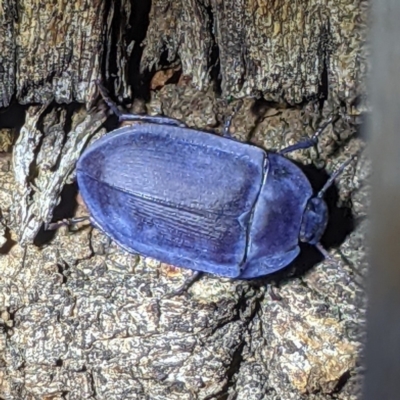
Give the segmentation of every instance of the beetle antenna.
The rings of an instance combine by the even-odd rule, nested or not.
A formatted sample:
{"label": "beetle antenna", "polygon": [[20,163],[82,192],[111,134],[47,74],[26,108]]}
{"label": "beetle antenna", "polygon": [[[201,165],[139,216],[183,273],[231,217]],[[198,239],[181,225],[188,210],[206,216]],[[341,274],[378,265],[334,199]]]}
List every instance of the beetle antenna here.
{"label": "beetle antenna", "polygon": [[317,197],[322,199],[324,195],[328,188],[332,185],[335,180],[344,170],[355,158],[356,156],[354,155],[347,160],[333,173],[325,184],[319,192],[318,191]]}
{"label": "beetle antenna", "polygon": [[117,105],[110,97],[108,93],[106,88],[97,79],[96,83],[98,87],[100,93],[103,99],[108,106],[111,110],[118,118],[119,122],[126,121],[133,121],[137,122],[141,121],[145,123],[151,123],[165,125],[169,125],[181,127],[188,127],[183,122],[176,119],[162,116],[155,116],[136,114],[130,114],[124,113],[120,111]]}

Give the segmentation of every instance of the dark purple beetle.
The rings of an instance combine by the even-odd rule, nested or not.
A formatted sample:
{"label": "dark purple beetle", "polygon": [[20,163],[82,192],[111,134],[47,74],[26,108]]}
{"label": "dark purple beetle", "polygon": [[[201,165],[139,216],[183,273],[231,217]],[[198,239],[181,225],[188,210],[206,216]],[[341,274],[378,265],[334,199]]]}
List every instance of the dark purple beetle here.
{"label": "dark purple beetle", "polygon": [[233,278],[253,278],[269,274],[285,267],[299,255],[299,241],[318,244],[327,224],[327,208],[322,196],[327,188],[344,168],[347,162],[331,177],[323,189],[315,197],[309,181],[300,168],[282,155],[287,152],[312,146],[325,125],[310,139],[288,148],[279,153],[267,152],[255,146],[182,126],[181,122],[167,118],[121,114],[120,119],[142,120],[146,123],[124,127],[113,131],[100,139],[85,151],[77,163],[77,178],[80,192],[89,211],[93,224],[128,251],[148,256],[173,265]]}

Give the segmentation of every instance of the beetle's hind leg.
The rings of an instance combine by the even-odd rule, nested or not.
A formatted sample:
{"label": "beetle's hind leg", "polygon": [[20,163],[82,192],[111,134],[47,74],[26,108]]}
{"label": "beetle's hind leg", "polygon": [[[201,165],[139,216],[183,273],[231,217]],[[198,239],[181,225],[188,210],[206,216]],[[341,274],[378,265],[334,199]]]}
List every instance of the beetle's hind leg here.
{"label": "beetle's hind leg", "polygon": [[162,125],[168,125],[182,127],[187,127],[187,125],[180,121],[176,119],[162,116],[154,116],[135,114],[124,113],[120,111],[116,103],[110,98],[106,89],[98,80],[97,85],[99,89],[101,95],[106,104],[107,104],[114,114],[118,117],[119,121],[138,121]]}
{"label": "beetle's hind leg", "polygon": [[196,282],[202,276],[203,272],[199,271],[194,271],[192,275],[187,279],[184,282],[179,288],[175,290],[171,293],[166,296],[166,298],[170,298],[181,295],[181,294],[189,289],[195,281]]}
{"label": "beetle's hind leg", "polygon": [[76,217],[68,219],[64,219],[59,221],[50,223],[46,226],[46,230],[56,230],[63,226],[73,226],[77,224],[78,223],[90,220],[89,216],[85,216],[83,217]]}
{"label": "beetle's hind leg", "polygon": [[277,288],[276,284],[271,282],[272,283],[268,283],[266,287],[267,292],[273,301],[281,301],[283,300],[282,296],[275,291],[276,286]]}
{"label": "beetle's hind leg", "polygon": [[311,138],[302,140],[299,142],[293,145],[287,147],[279,151],[278,153],[283,155],[300,149],[306,149],[316,145],[318,141],[318,139],[320,135],[329,124],[333,122],[335,118],[332,116],[322,125],[321,125]]}

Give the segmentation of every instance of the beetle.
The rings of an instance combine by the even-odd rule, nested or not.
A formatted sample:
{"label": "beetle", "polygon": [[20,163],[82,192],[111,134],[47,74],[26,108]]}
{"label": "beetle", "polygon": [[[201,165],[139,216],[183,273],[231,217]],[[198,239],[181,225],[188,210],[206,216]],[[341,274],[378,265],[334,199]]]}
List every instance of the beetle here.
{"label": "beetle", "polygon": [[[103,98],[120,119],[143,122],[117,129],[105,135],[84,151],[77,163],[76,172],[79,190],[90,214],[91,222],[125,250],[154,258],[165,263],[230,278],[249,279],[264,276],[288,266],[300,253],[299,242],[306,242],[316,246],[326,255],[319,242],[328,222],[328,210],[322,195],[349,162],[344,163],[329,179],[319,193],[315,195],[308,179],[299,167],[284,156],[289,152],[315,145],[319,134],[331,122],[332,118],[319,129],[312,138],[298,143],[279,152],[266,151],[257,146],[187,127],[181,122],[170,118],[128,114],[122,114],[100,86]],[[229,132],[229,122],[224,131]]]}

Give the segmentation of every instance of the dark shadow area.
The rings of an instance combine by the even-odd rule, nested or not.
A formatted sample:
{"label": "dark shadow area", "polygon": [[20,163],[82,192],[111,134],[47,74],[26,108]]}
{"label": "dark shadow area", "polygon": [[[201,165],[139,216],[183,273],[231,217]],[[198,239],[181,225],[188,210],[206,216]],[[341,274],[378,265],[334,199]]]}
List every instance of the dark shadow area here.
{"label": "dark shadow area", "polygon": [[152,5],[151,0],[132,0],[131,4],[132,8],[129,24],[131,29],[127,31],[127,36],[135,41],[134,46],[128,67],[130,83],[132,87],[134,98],[140,98],[146,101],[150,100],[150,94],[149,90],[150,82],[153,74],[149,72],[142,74],[140,70],[140,65],[144,47],[141,45],[146,36],[149,24],[149,15]]}
{"label": "dark shadow area", "polygon": [[214,30],[214,17],[212,7],[208,6],[206,9],[207,14],[209,18],[210,23],[209,30],[211,34],[213,44],[212,45],[211,53],[209,59],[210,60],[209,65],[210,77],[213,84],[213,88],[215,92],[217,97],[221,96],[222,92],[222,86],[221,88],[222,80],[220,65],[220,56],[219,47],[216,41]]}
{"label": "dark shadow area", "polygon": [[[108,112],[108,117],[104,123],[103,122],[103,126],[106,130],[106,132],[110,132],[122,126],[117,115],[112,112]],[[123,113],[128,112],[125,108],[121,107],[118,108],[125,112]]]}
{"label": "dark shadow area", "polygon": [[279,104],[279,103],[266,100],[264,97],[260,97],[256,99],[255,99],[254,103],[251,105],[250,112],[256,116],[257,118],[257,123],[260,123],[261,121],[264,117],[267,111],[272,108],[279,109],[284,109],[283,105]]}
{"label": "dark shadow area", "polygon": [[321,75],[320,84],[318,90],[318,98],[320,110],[324,109],[323,108],[324,103],[328,97],[329,86],[328,77],[328,72],[327,61],[325,58],[323,64],[323,69]]}
{"label": "dark shadow area", "polygon": [[[109,90],[112,97],[115,95],[113,88],[112,77],[117,75],[118,68],[117,63],[117,48],[121,51],[125,51],[127,46],[134,42],[132,53],[130,55],[126,54],[123,56],[130,61],[127,66],[128,84],[132,87],[133,93],[135,98],[149,99],[149,84],[151,77],[140,73],[140,62],[143,51],[142,43],[146,35],[149,24],[149,15],[151,7],[151,0],[131,0],[131,13],[127,21],[126,14],[122,12],[121,0],[114,1],[113,3],[109,0],[106,5],[106,11],[104,14],[104,25],[107,25],[107,20],[111,7],[113,7],[114,16],[112,20],[110,45],[105,41],[106,51],[102,68],[105,79],[103,82],[104,86]],[[118,35],[122,26],[126,27],[123,37],[123,43],[120,43],[121,39]],[[106,68],[108,68],[108,79],[105,74]]]}
{"label": "dark shadow area", "polygon": [[[73,102],[69,104],[61,105],[57,103],[54,101],[52,104],[53,107],[57,107],[61,110],[66,110],[67,112],[65,120],[64,131],[65,132],[70,132],[72,128],[73,118],[73,117],[77,111],[84,107],[83,103]],[[64,146],[68,138],[68,135],[65,135],[63,145]]]}
{"label": "dark shadow area", "polygon": [[24,106],[13,102],[8,107],[0,109],[0,129],[5,128],[13,128],[17,132],[19,132],[25,121],[25,113],[28,106]]}
{"label": "dark shadow area", "polygon": [[[166,80],[165,85],[172,84],[176,84],[178,83],[180,78],[182,74],[182,71],[180,70],[176,70],[170,78]],[[155,90],[157,90],[156,88]]]}
{"label": "dark shadow area", "polygon": [[62,367],[63,365],[63,360],[60,358],[58,358],[55,362],[55,366],[58,367]]}
{"label": "dark shadow area", "polygon": [[[73,183],[68,185],[65,185],[61,194],[61,200],[58,206],[54,209],[52,222],[56,222],[65,219],[69,219],[73,217],[77,207],[77,203],[76,198],[78,192],[77,183]],[[55,234],[55,230],[46,230],[43,224],[34,241],[35,245],[40,247],[49,242],[53,239]]]}
{"label": "dark shadow area", "polygon": [[69,271],[70,267],[67,263],[63,262],[64,263],[57,263],[57,268],[60,275],[62,275],[63,279],[62,282],[64,285],[67,281],[68,269]]}
{"label": "dark shadow area", "polygon": [[339,380],[334,389],[332,392],[332,394],[336,394],[341,392],[351,378],[352,376],[350,371],[347,371],[343,373],[343,374],[339,379]]}
{"label": "dark shadow area", "polygon": [[329,93],[329,74],[328,70],[329,60],[329,51],[327,51],[327,45],[332,35],[331,33],[330,24],[329,20],[326,21],[326,25],[321,28],[321,33],[319,37],[318,50],[317,52],[320,56],[320,60],[322,64],[323,68],[320,75],[320,83],[318,89],[318,98],[320,110],[322,110],[324,102],[328,99]]}
{"label": "dark shadow area", "polygon": [[[110,77],[117,73],[118,68],[116,64],[117,57],[116,48],[125,48],[129,43],[134,43],[132,51],[129,57],[127,55],[128,63],[127,69],[128,83],[132,89],[133,97],[148,102],[150,99],[150,85],[155,73],[155,69],[141,71],[141,62],[144,48],[143,42],[146,37],[150,21],[149,17],[152,5],[152,0],[131,0],[131,13],[128,21],[126,21],[126,17],[121,11],[121,1],[116,1],[113,6],[114,12],[113,25],[111,29],[111,46],[107,50],[107,56],[103,63],[103,73],[106,69],[107,62]],[[211,79],[213,83],[215,92],[221,94],[221,82],[219,48],[213,34],[214,24],[212,6],[204,6],[204,9],[208,16],[208,27],[213,39],[208,65]],[[173,68],[180,64],[179,56],[173,57],[169,54],[167,46],[163,46],[160,50],[159,60],[157,70]],[[170,78],[165,81],[162,85],[177,83],[182,75],[182,71],[177,69]],[[121,40],[117,34],[121,26],[126,26],[127,28],[124,32],[123,43],[117,43]],[[103,82],[110,91],[111,95],[114,95],[113,86],[110,78],[107,82]],[[111,2],[108,2],[107,8],[111,8]],[[104,17],[107,18],[107,12]]]}
{"label": "dark shadow area", "polygon": [[7,226],[5,229],[5,234],[4,236],[6,240],[5,244],[1,247],[0,248],[0,254],[5,254],[9,253],[9,252],[13,246],[17,244],[17,241],[13,240],[11,236],[11,232],[9,228]]}
{"label": "dark shadow area", "polygon": [[[339,198],[338,190],[334,182],[328,189],[325,194],[324,199],[328,207],[329,217],[327,226],[324,234],[321,239],[322,245],[327,249],[338,247],[343,243],[345,239],[355,228],[355,222],[350,208],[346,206],[339,208],[337,205]],[[316,169],[313,165],[305,165],[297,164],[305,174],[309,180],[314,190],[314,193],[318,193],[329,178],[330,177],[325,170]],[[340,180],[340,174],[337,179]]]}
{"label": "dark shadow area", "polygon": [[305,243],[299,243],[300,247],[300,253],[296,259],[286,267],[280,270],[263,277],[255,278],[248,281],[252,286],[256,288],[262,287],[270,285],[270,291],[269,293],[272,299],[277,301],[282,300],[279,294],[274,292],[274,287],[279,287],[288,281],[305,275],[307,272],[324,259],[323,255],[313,246]]}

